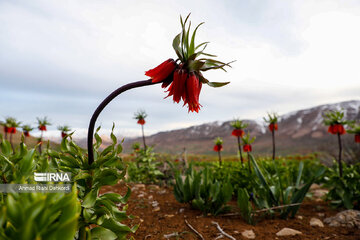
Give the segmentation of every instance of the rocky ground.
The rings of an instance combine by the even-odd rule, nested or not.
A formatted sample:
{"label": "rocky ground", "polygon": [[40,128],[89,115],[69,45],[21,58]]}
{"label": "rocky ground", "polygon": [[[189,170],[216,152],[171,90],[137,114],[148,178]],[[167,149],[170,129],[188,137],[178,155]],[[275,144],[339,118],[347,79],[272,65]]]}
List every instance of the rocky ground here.
{"label": "rocky ground", "polygon": [[[240,216],[203,216],[199,211],[191,209],[187,204],[182,204],[177,202],[174,197],[171,188],[153,185],[135,184],[129,184],[132,190],[132,194],[129,200],[129,207],[128,212],[136,217],[126,224],[140,224],[139,230],[133,235],[136,240],[181,239],[201,239],[200,235],[205,239],[307,239],[311,240],[322,239],[344,239],[360,240],[360,211],[351,211],[343,212],[339,215],[340,209],[331,209],[321,198],[325,191],[317,186],[312,188],[314,198],[306,200],[301,207],[297,215],[294,219],[283,220],[278,218],[272,219],[260,219],[255,226],[250,225],[243,221]],[[101,192],[116,192],[124,194],[126,187],[123,183],[112,187],[105,187]],[[195,233],[196,230],[199,234]]]}

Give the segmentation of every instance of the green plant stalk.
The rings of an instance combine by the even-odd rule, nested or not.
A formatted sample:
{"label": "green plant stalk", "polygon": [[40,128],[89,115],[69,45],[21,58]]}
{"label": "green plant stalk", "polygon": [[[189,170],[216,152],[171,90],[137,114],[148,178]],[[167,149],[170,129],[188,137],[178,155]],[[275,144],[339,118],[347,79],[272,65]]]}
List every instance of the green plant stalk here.
{"label": "green plant stalk", "polygon": [[343,175],[342,160],[342,143],[340,133],[337,133],[338,137],[339,151],[338,163],[339,165],[339,176],[342,177]]}
{"label": "green plant stalk", "polygon": [[272,138],[273,152],[272,159],[275,160],[275,131],[273,128],[272,133]]}
{"label": "green plant stalk", "polygon": [[221,167],[222,163],[221,154],[219,150],[218,153],[219,164]]}
{"label": "green plant stalk", "polygon": [[247,152],[248,164],[248,168],[250,175],[251,173],[251,169],[250,156],[249,152]]}
{"label": "green plant stalk", "polygon": [[239,154],[239,158],[243,166],[243,159],[241,147],[241,140],[239,135],[237,138],[238,144]]}
{"label": "green plant stalk", "polygon": [[141,125],[142,129],[142,133],[143,143],[145,151],[146,151],[146,147],[147,149],[146,145],[144,131],[144,127],[145,126]]}
{"label": "green plant stalk", "polygon": [[41,149],[43,136],[43,131],[41,131],[41,134],[39,148],[39,152],[41,155],[42,151],[42,147]]}
{"label": "green plant stalk", "polygon": [[10,141],[11,147],[13,151],[14,155],[15,153],[15,151],[12,140],[13,134],[12,132],[10,135]]}

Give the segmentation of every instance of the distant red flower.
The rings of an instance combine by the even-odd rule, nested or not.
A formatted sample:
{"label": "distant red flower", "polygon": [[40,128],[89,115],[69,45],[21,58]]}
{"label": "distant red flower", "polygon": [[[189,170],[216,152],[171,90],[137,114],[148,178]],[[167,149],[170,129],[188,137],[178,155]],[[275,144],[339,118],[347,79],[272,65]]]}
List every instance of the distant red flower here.
{"label": "distant red flower", "polygon": [[175,69],[175,68],[177,65],[173,59],[169,59],[165,61],[158,66],[153,69],[149,70],[145,72],[145,75],[150,77],[151,78],[153,83],[160,82],[166,79]]}
{"label": "distant red flower", "polygon": [[17,130],[16,129],[15,127],[10,127],[10,133],[15,134]]}
{"label": "distant red flower", "polygon": [[219,152],[223,150],[223,149],[222,145],[214,145],[213,149],[215,152]]}
{"label": "distant red flower", "polygon": [[47,131],[47,129],[45,125],[40,125],[39,128],[40,131]]}
{"label": "distant red flower", "polygon": [[360,143],[360,134],[355,134],[355,141],[356,143]]}
{"label": "distant red flower", "polygon": [[11,133],[11,128],[10,128],[6,126],[4,126],[4,132],[7,133]]}
{"label": "distant red flower", "polygon": [[138,124],[143,125],[146,123],[145,119],[139,119],[137,122]]}
{"label": "distant red flower", "polygon": [[30,135],[28,131],[24,131],[24,135],[25,137],[29,137]]}
{"label": "distant red flower", "polygon": [[251,152],[252,150],[252,146],[249,144],[245,144],[243,147],[244,152]]}
{"label": "distant red flower", "polygon": [[330,125],[328,129],[328,132],[332,134],[336,134],[340,133],[338,134],[342,135],[346,133],[346,131],[343,125],[341,124],[332,124],[334,125]]}
{"label": "distant red flower", "polygon": [[63,138],[67,136],[68,135],[64,132],[61,132],[61,137]]}
{"label": "distant red flower", "polygon": [[244,131],[241,129],[234,129],[232,132],[232,136],[241,137],[244,135]]}
{"label": "distant red flower", "polygon": [[278,129],[278,124],[276,123],[270,123],[268,127],[271,132],[279,130]]}

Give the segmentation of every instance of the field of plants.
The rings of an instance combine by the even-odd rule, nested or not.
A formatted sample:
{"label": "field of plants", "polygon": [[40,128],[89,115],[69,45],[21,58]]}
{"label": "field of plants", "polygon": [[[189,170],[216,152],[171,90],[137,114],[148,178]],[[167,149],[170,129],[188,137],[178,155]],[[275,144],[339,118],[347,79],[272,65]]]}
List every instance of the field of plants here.
{"label": "field of plants", "polygon": [[[34,144],[27,146],[32,128],[10,117],[1,122],[5,136],[0,135],[0,185],[3,189],[12,184],[33,185],[39,184],[34,173],[71,173],[71,189],[67,192],[54,193],[37,191],[26,193],[11,191],[0,191],[0,239],[8,240],[73,239],[148,239],[282,239],[360,239],[360,168],[359,155],[349,164],[342,160],[344,145],[341,138],[345,134],[353,134],[355,144],[360,145],[360,126],[355,119],[345,119],[343,111],[324,112],[324,123],[328,128],[329,136],[337,139],[338,158],[334,159],[332,166],[326,166],[321,163],[316,154],[303,156],[277,156],[276,151],[277,130],[281,127],[277,113],[269,113],[264,119],[272,138],[272,155],[254,158],[253,147],[257,140],[247,131],[247,125],[240,119],[234,120],[231,125],[233,129],[228,134],[233,136],[239,153],[235,156],[221,156],[224,142],[221,138],[214,139],[213,150],[218,156],[174,156],[154,152],[153,148],[147,145],[144,133],[147,114],[142,110],[135,113],[135,118],[141,127],[143,142],[133,144],[131,156],[123,154],[122,142],[114,135],[114,125],[110,137],[112,143],[105,148],[99,135],[100,126],[94,131],[97,117],[110,101],[123,92],[133,88],[161,83],[175,103],[183,102],[190,112],[198,112],[201,108],[199,97],[203,84],[213,87],[221,87],[228,83],[210,82],[201,73],[208,70],[229,68],[231,63],[226,63],[213,59],[214,55],[204,52],[207,42],[195,45],[195,35],[200,23],[191,34],[188,18],[181,21],[182,32],[172,41],[178,60],[168,59],[158,66],[146,72],[149,80],[132,83],[117,89],[104,100],[94,112],[89,125],[87,149],[81,148],[72,138],[73,133],[68,126],[58,126],[62,139],[59,147],[44,141],[42,137],[50,123],[47,118],[37,118],[41,136]],[[56,188],[66,187],[67,181],[54,182],[46,178],[42,182]],[[15,143],[13,136],[22,128],[21,140]]]}

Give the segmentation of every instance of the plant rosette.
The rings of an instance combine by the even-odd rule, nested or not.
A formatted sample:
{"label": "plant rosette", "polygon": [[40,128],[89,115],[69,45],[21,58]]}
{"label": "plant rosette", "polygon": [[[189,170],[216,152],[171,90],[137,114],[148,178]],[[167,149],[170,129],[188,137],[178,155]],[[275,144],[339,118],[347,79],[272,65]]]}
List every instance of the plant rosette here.
{"label": "plant rosette", "polygon": [[275,113],[268,113],[268,118],[263,118],[266,123],[268,123],[268,128],[270,131],[271,132],[277,131],[278,129],[278,118],[279,118],[277,114]]}
{"label": "plant rosette", "polygon": [[134,115],[134,119],[136,119],[138,124],[140,125],[144,125],[146,123],[145,119],[147,116],[146,112],[143,110],[138,110]]}
{"label": "plant rosette", "polygon": [[215,142],[215,144],[213,148],[213,149],[215,152],[219,152],[223,150],[223,145],[222,147],[223,141],[219,136],[218,138],[216,138],[214,142]]}
{"label": "plant rosette", "polygon": [[350,123],[349,121],[344,120],[344,112],[340,111],[330,111],[324,114],[324,123],[326,126],[330,126],[328,128],[328,132],[332,134],[337,134],[342,135],[346,133],[344,126]]}
{"label": "plant rosette", "polygon": [[244,144],[243,147],[244,152],[252,152],[252,146],[251,144],[255,141],[256,137],[250,137],[250,135],[248,132],[242,139]]}
{"label": "plant rosette", "polygon": [[[162,88],[167,88],[168,97],[172,96],[174,102],[178,103],[183,99],[184,105],[188,105],[188,112],[198,112],[201,107],[199,100],[200,93],[202,88],[202,84],[206,84],[212,87],[222,87],[230,82],[211,82],[204,77],[202,73],[203,72],[213,69],[221,69],[225,71],[224,67],[226,66],[230,67],[230,63],[226,63],[213,59],[216,55],[209,54],[204,52],[208,42],[204,42],[196,46],[195,45],[195,37],[197,29],[204,23],[200,23],[196,28],[190,37],[190,32],[191,22],[186,26],[190,13],[186,18],[184,22],[181,16],[180,18],[182,30],[174,39],[172,44],[178,58],[177,60],[169,59],[153,69],[146,71],[145,75],[150,77],[153,83],[162,82]],[[213,57],[211,58],[204,58],[200,56]]]}
{"label": "plant rosette", "polygon": [[247,128],[248,124],[243,123],[243,121],[237,119],[237,120],[234,121],[229,124],[234,128],[232,132],[232,136],[239,137],[243,137],[244,133],[244,129]]}

